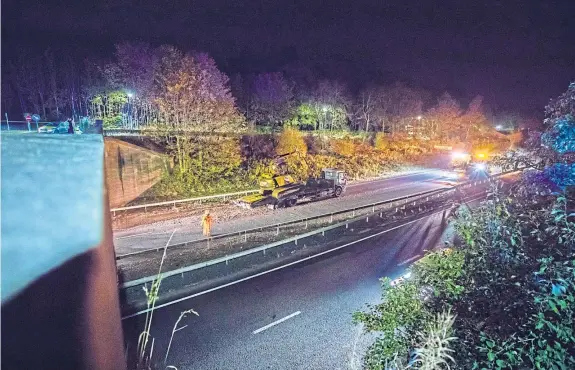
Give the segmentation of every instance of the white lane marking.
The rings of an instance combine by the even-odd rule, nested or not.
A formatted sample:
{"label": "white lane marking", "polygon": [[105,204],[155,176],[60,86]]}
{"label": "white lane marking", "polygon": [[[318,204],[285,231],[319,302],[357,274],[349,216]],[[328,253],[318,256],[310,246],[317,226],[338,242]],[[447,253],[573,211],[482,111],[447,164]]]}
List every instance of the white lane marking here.
{"label": "white lane marking", "polygon": [[254,331],[253,330],[253,334],[257,334],[280,323],[285,321],[302,313],[299,311],[297,311],[281,319],[275,321],[265,326]]}
{"label": "white lane marking", "polygon": [[418,254],[414,256],[405,260],[402,262],[397,264],[397,266],[401,266],[409,263],[417,259],[422,255]]}
{"label": "white lane marking", "polygon": [[152,308],[145,309],[121,318],[122,320],[141,315],[151,311],[176,304],[183,301],[231,286],[249,280],[259,277],[290,266],[298,264],[303,262],[332,252],[365,241],[406,226],[443,212],[445,210],[442,210],[425,216],[377,233],[356,240],[334,248],[283,265],[252,275],[212,288],[162,304],[155,306],[152,310]]}
{"label": "white lane marking", "polygon": [[429,170],[423,170],[419,172],[415,172],[396,176],[386,177],[383,178],[366,181],[355,182],[350,184],[347,186],[348,188],[357,186],[362,185],[369,184],[374,182],[378,182],[408,177],[425,174],[431,173],[435,170],[431,169]]}

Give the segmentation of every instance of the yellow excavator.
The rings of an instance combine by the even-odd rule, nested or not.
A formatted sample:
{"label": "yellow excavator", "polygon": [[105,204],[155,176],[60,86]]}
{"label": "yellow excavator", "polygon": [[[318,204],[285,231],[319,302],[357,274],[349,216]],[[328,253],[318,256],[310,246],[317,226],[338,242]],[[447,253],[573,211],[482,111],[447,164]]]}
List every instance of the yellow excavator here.
{"label": "yellow excavator", "polygon": [[329,196],[338,197],[342,195],[346,188],[347,184],[347,178],[344,171],[333,169],[322,169],[320,178],[310,178],[304,182],[296,182],[290,174],[285,174],[285,165],[283,158],[294,153],[286,153],[276,157],[274,162],[280,173],[270,176],[262,176],[259,181],[259,192],[256,194],[248,195],[234,202],[237,205],[244,208],[254,208],[262,206],[267,206],[273,209],[294,206],[297,202],[315,200]]}

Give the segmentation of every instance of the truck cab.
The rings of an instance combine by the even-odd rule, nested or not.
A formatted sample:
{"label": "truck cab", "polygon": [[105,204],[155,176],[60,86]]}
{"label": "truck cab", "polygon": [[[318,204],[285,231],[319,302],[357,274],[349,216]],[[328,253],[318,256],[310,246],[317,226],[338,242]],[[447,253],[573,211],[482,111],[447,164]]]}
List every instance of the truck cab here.
{"label": "truck cab", "polygon": [[322,170],[320,178],[326,181],[330,188],[333,188],[334,196],[337,197],[341,195],[345,191],[347,184],[347,177],[345,172],[340,170],[326,168]]}

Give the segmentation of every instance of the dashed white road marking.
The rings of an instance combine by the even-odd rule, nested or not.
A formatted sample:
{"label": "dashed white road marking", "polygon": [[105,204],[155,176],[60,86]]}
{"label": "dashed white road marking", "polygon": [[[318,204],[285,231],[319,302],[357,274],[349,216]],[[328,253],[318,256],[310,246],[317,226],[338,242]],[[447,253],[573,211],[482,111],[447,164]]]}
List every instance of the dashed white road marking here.
{"label": "dashed white road marking", "polygon": [[254,331],[253,330],[253,334],[257,334],[287,320],[300,314],[301,314],[301,311],[297,311],[285,317],[275,321],[265,326]]}

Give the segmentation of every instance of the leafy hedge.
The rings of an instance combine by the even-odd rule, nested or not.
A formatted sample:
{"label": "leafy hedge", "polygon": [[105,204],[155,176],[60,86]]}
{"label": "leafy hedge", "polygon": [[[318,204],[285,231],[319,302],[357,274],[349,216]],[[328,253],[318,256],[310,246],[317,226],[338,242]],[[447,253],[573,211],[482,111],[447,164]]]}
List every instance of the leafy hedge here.
{"label": "leafy hedge", "polygon": [[[476,209],[460,208],[456,214],[455,228],[462,241],[462,247],[430,252],[411,267],[412,278],[402,285],[392,287],[388,280],[383,280],[383,302],[354,315],[354,320],[364,324],[366,330],[381,334],[365,354],[365,366],[369,369],[547,369],[566,370],[575,368],[575,195],[571,188],[575,182],[575,171],[569,155],[575,154],[574,137],[575,84],[571,84],[567,92],[547,107],[547,132],[540,141],[518,156],[511,156],[514,162],[532,163],[535,169],[525,172],[521,180],[506,192],[494,186],[487,200]],[[440,328],[440,335],[425,329],[430,327]]]}
{"label": "leafy hedge", "polygon": [[[304,180],[311,176],[318,176],[322,168],[337,168],[346,171],[350,178],[357,179],[376,177],[401,165],[420,160],[431,151],[430,143],[421,143],[404,139],[392,141],[382,137],[374,138],[363,137],[307,135],[295,129],[287,128],[279,136],[265,135],[246,135],[242,137],[179,137],[157,138],[155,144],[162,146],[173,159],[175,165],[173,173],[167,175],[157,184],[143,195],[140,200],[159,200],[198,196],[252,189],[256,187],[259,176],[273,172],[273,157],[278,154],[295,153],[285,158],[288,170],[297,180]],[[380,143],[386,141],[385,147]]]}

